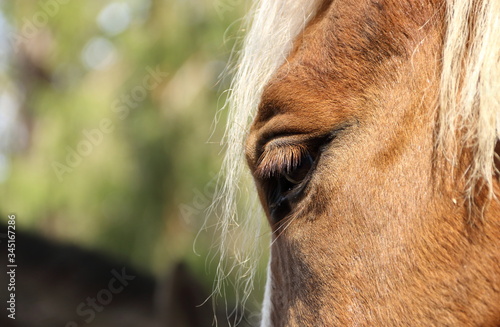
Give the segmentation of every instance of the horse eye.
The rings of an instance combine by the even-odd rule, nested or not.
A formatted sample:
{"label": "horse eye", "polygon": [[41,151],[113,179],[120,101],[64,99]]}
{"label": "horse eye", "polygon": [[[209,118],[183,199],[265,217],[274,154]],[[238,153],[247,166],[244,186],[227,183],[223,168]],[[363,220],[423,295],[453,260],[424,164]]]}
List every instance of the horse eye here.
{"label": "horse eye", "polygon": [[281,175],[287,180],[287,181],[295,185],[300,184],[306,177],[311,169],[313,165],[313,158],[308,154],[303,155],[299,163],[296,167],[293,167]]}
{"label": "horse eye", "polygon": [[304,153],[298,162],[289,166],[285,171],[280,173],[277,177],[269,179],[267,197],[269,205],[270,213],[273,223],[278,223],[290,213],[292,209],[291,204],[299,198],[303,188],[305,187],[304,181],[307,179],[310,172],[313,168],[314,161],[312,156],[308,153]]}

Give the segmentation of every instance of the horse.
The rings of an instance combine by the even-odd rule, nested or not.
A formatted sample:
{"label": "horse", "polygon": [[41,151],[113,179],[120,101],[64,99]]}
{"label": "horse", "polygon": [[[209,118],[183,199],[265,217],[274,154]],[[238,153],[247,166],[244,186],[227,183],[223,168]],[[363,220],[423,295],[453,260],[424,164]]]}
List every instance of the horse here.
{"label": "horse", "polygon": [[265,232],[260,215],[266,216],[270,232],[269,261],[261,317],[262,326],[500,326],[500,214],[498,168],[500,118],[500,0],[309,0],[261,0],[256,2],[249,15],[245,38],[239,52],[228,102],[229,112],[225,140],[227,148],[222,170],[225,178],[218,195],[225,211],[221,214],[222,256],[239,259],[240,283],[245,295],[251,290],[256,259],[254,253]]}

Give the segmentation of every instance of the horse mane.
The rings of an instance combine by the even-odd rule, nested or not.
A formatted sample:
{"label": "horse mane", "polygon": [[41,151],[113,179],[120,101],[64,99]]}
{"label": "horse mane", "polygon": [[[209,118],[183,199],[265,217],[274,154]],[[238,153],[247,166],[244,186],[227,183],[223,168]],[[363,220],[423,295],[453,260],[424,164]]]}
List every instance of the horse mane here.
{"label": "horse mane", "polygon": [[[239,302],[243,306],[253,288],[253,279],[260,254],[259,247],[266,226],[244,157],[244,141],[251,122],[255,115],[263,89],[276,69],[286,60],[294,39],[314,16],[324,1],[318,0],[299,2],[292,0],[257,0],[247,19],[246,35],[240,51],[235,53],[237,60],[229,71],[234,74],[226,106],[229,111],[225,135],[223,141],[226,151],[221,170],[219,187],[213,206],[220,209],[218,227],[220,231],[219,250],[220,258],[214,292],[222,292],[228,274],[235,272],[237,282],[235,286]],[[500,82],[500,21],[498,15],[500,11],[498,0],[447,0],[446,32],[442,61],[442,67],[436,148],[446,153],[453,164],[459,157],[445,149],[458,148],[460,144],[468,144],[473,150],[473,159],[468,171],[467,196],[472,198],[476,183],[484,180],[491,197],[492,192],[494,165],[494,148],[497,137],[500,133]],[[457,138],[457,131],[468,131],[461,138]]]}
{"label": "horse mane", "polygon": [[442,73],[441,77],[437,142],[438,149],[444,153],[455,167],[462,148],[469,148],[472,154],[472,160],[466,172],[466,182],[465,199],[472,203],[478,192],[487,191],[488,197],[493,198],[493,180],[495,173],[495,144],[500,135],[500,17],[500,2],[496,0],[447,0],[447,29],[442,58]]}
{"label": "horse mane", "polygon": [[[274,72],[285,60],[292,46],[292,42],[314,15],[322,0],[315,0],[302,3],[292,0],[260,0],[255,2],[253,8],[247,16],[246,27],[246,35],[240,51],[233,54],[238,57],[233,66],[227,70],[234,74],[227,101],[224,106],[229,108],[226,131],[222,142],[226,150],[220,173],[219,186],[213,203],[212,210],[218,209],[219,220],[218,227],[220,233],[219,250],[220,261],[218,266],[214,292],[224,292],[224,285],[229,274],[234,272],[236,282],[235,286],[237,299],[242,307],[253,289],[253,281],[260,254],[259,241],[267,234],[264,230],[265,223],[264,216],[260,208],[256,192],[253,188],[253,181],[247,168],[244,153],[244,143],[249,126],[255,115],[263,89]],[[244,217],[238,212],[245,212]]]}

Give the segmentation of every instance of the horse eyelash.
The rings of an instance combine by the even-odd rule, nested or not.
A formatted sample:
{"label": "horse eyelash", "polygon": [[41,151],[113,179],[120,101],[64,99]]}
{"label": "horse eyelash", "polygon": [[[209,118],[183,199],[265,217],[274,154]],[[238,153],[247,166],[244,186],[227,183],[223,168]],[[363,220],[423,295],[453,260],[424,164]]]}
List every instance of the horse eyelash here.
{"label": "horse eyelash", "polygon": [[308,153],[308,151],[304,145],[294,144],[292,145],[280,146],[265,150],[260,156],[255,174],[259,178],[268,178],[285,173],[289,173],[299,166],[304,155]]}

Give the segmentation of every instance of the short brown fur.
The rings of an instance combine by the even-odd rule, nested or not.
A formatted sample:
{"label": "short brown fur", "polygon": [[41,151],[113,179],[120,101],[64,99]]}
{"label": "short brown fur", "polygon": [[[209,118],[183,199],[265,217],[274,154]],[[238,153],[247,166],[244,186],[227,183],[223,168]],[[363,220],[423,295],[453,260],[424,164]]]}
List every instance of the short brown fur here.
{"label": "short brown fur", "polygon": [[[465,181],[461,179],[470,156],[464,149],[462,167],[453,167],[436,151],[435,138],[441,52],[445,28],[443,24],[445,7],[442,1],[386,1],[364,0],[348,1],[328,1],[295,42],[293,51],[265,89],[259,110],[247,140],[247,159],[255,178],[263,206],[274,227],[271,266],[271,322],[273,326],[500,326],[500,204],[496,201],[486,201],[487,194],[478,193],[477,202],[482,204],[481,217],[471,224],[471,212],[464,198]],[[272,157],[281,155],[266,152],[266,143],[279,138],[290,139],[297,144],[320,141],[337,129],[338,134],[322,147],[312,174],[300,200],[292,203],[290,213],[279,226],[273,223],[266,195],[271,187],[261,165],[264,157],[269,168],[273,166]],[[292,150],[283,150],[282,162]],[[495,184],[495,193],[499,194],[499,186]]]}

